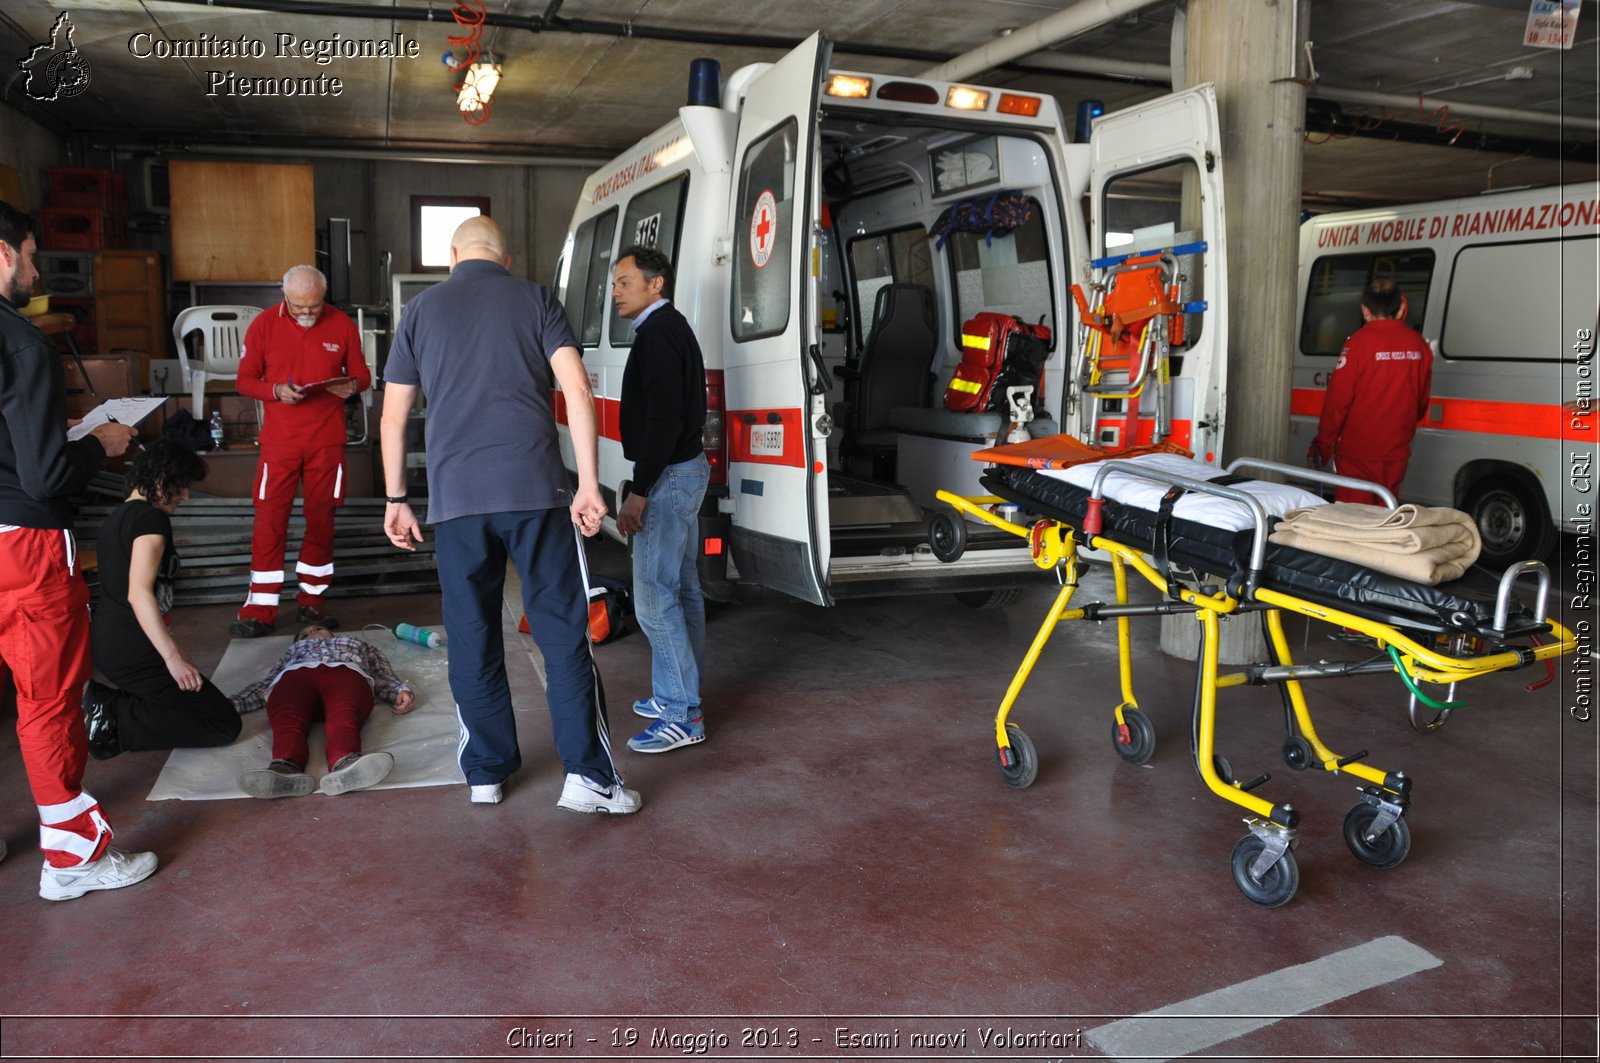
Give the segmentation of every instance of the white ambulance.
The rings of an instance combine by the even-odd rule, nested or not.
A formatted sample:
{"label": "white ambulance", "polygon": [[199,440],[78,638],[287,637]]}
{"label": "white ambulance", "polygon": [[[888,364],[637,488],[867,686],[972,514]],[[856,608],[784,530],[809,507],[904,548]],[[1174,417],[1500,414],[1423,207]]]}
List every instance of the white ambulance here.
{"label": "white ambulance", "polygon": [[[962,357],[962,324],[981,311],[1003,313],[1051,329],[1051,348],[1033,409],[1032,435],[1066,431],[1118,443],[1158,432],[1203,454],[1220,453],[1226,336],[1220,307],[1225,306],[1219,152],[1214,98],[1208,85],[1098,120],[1088,145],[1070,145],[1055,100],[1028,93],[887,75],[829,71],[830,45],[819,33],[775,63],[747,67],[587,179],[559,262],[557,284],[582,348],[599,411],[601,486],[613,511],[631,469],[618,440],[618,406],[632,327],[610,304],[611,267],[620,249],[635,243],[659,247],[676,265],[675,303],[695,329],[706,357],[711,488],[701,520],[701,573],[708,596],[725,600],[776,591],[824,606],[846,596],[953,591],[972,604],[998,604],[1040,573],[1021,540],[973,523],[960,560],[941,564],[930,549],[928,528],[937,489],[979,493],[973,450],[1005,441],[1012,420],[996,412],[956,413],[944,408],[945,389]],[[1091,255],[1106,255],[1108,231],[1113,254],[1178,247],[1184,297],[1194,309],[1182,350],[1173,350],[1157,411],[1152,389],[1130,419],[1127,400],[1083,393],[1072,364],[1077,339],[1070,285],[1091,280]]]}
{"label": "white ambulance", "polygon": [[1497,566],[1546,556],[1554,545],[1558,530],[1579,531],[1583,502],[1592,502],[1595,444],[1593,357],[1600,275],[1600,183],[1590,182],[1376,210],[1321,215],[1304,222],[1301,233],[1299,339],[1294,358],[1291,455],[1304,454],[1316,431],[1328,378],[1344,340],[1362,324],[1358,300],[1369,281],[1383,277],[1397,282],[1408,303],[1406,320],[1435,347],[1430,410],[1419,426],[1401,493],[1403,500],[1461,508],[1473,516],[1483,536],[1483,563]]}

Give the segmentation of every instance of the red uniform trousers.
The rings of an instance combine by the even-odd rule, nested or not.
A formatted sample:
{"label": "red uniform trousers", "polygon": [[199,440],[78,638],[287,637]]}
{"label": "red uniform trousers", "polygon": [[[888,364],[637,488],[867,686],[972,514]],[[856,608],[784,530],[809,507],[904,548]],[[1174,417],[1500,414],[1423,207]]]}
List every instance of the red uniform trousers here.
{"label": "red uniform trousers", "polygon": [[294,668],[283,673],[269,692],[266,709],[272,732],[272,759],[291,761],[303,770],[309,758],[307,737],[311,726],[319,718],[324,719],[327,763],[330,769],[348,754],[361,752],[360,730],[373,709],[374,699],[371,682],[354,668],[335,665],[320,665]]}
{"label": "red uniform trousers", "polygon": [[[1341,456],[1336,458],[1334,471],[1341,475],[1372,482],[1387,487],[1398,499],[1400,483],[1403,479],[1410,455],[1398,461],[1362,461]],[[1342,486],[1335,489],[1335,501],[1371,504],[1381,506],[1386,504],[1375,494]]]}
{"label": "red uniform trousers", "polygon": [[40,846],[50,866],[69,867],[99,859],[113,834],[95,799],[80,788],[87,759],[87,740],[81,709],[82,688],[91,675],[89,631],[88,588],[76,567],[75,547],[69,532],[61,529],[0,529],[0,658],[14,675],[17,690],[19,747],[40,820]]}
{"label": "red uniform trousers", "polygon": [[332,581],[335,513],[343,501],[343,443],[307,449],[272,444],[262,447],[253,492],[256,513],[253,525],[250,585],[247,600],[238,615],[240,619],[253,619],[271,625],[276,623],[284,572],[288,525],[297,488],[303,484],[302,497],[305,530],[296,566],[298,605],[321,609],[322,598]]}

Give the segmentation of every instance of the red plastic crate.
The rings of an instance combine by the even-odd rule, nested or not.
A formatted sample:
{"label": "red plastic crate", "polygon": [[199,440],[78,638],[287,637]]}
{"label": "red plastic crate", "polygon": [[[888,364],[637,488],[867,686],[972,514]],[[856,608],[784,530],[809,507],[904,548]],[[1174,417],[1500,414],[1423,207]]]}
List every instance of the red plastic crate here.
{"label": "red plastic crate", "polygon": [[43,210],[39,244],[45,250],[98,250],[126,246],[126,221],[99,210],[50,207]]}
{"label": "red plastic crate", "polygon": [[126,182],[122,175],[110,170],[85,168],[56,167],[49,170],[50,202],[52,207],[103,211],[114,216],[125,217],[127,210]]}

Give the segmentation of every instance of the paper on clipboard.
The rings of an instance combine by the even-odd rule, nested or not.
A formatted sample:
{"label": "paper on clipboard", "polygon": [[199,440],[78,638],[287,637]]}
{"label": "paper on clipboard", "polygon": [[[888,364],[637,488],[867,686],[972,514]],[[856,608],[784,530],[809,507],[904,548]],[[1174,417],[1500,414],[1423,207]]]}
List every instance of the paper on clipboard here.
{"label": "paper on clipboard", "polygon": [[315,382],[291,385],[306,395],[319,393],[333,386],[354,381],[354,377],[347,376],[338,376]]}
{"label": "paper on clipboard", "polygon": [[126,425],[136,425],[163,406],[167,396],[157,397],[121,398],[108,399],[86,414],[80,423],[69,428],[67,435],[69,440],[78,440],[89,434],[94,428],[112,421]]}

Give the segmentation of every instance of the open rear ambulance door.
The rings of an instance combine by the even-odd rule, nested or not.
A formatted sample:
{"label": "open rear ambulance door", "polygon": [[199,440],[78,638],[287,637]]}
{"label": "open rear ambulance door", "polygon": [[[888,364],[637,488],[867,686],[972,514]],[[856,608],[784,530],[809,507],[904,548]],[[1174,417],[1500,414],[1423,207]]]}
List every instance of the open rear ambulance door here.
{"label": "open rear ambulance door", "polygon": [[[1206,249],[1179,255],[1179,264],[1189,276],[1182,298],[1206,304],[1203,312],[1186,315],[1186,330],[1193,343],[1171,351],[1182,358],[1181,376],[1172,386],[1172,441],[1189,447],[1202,461],[1220,461],[1227,380],[1227,282],[1220,130],[1213,86],[1205,84],[1098,118],[1090,136],[1091,265],[1102,266],[1105,258],[1159,246],[1189,248],[1202,241]],[[1143,195],[1172,204],[1167,236],[1158,225],[1141,232],[1151,219],[1129,221],[1128,201]],[[1132,227],[1135,242],[1107,249],[1108,231],[1126,232]],[[1076,350],[1075,365],[1084,354]],[[1141,441],[1123,439],[1124,446]]]}
{"label": "open rear ambulance door", "polygon": [[826,396],[808,351],[818,342],[812,264],[817,220],[816,117],[832,44],[816,33],[749,84],[739,117],[732,186],[729,311],[724,347],[728,483],[733,512],[728,545],[741,582],[772,588],[822,606],[831,603],[826,589],[829,553],[825,436],[817,434]]}

